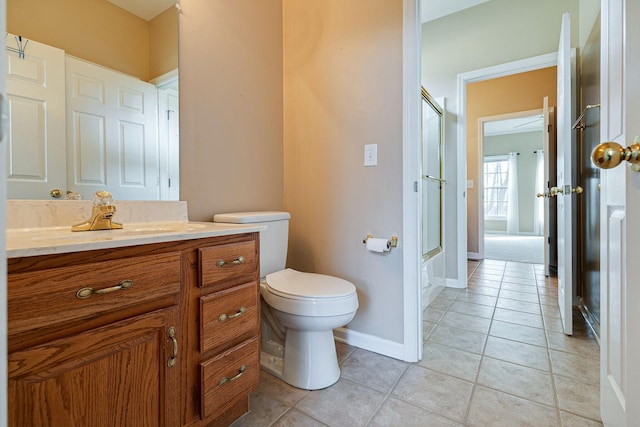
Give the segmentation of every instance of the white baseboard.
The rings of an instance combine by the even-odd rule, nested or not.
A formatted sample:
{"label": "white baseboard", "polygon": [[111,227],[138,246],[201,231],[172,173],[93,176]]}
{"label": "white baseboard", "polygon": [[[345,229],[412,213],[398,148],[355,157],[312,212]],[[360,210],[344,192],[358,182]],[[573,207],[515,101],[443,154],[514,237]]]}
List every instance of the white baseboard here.
{"label": "white baseboard", "polygon": [[481,260],[480,254],[476,252],[467,252],[467,258],[471,260]]}
{"label": "white baseboard", "polygon": [[404,360],[404,348],[403,344],[391,341],[345,328],[341,326],[341,328],[334,329],[334,339],[340,342],[390,357],[400,360]]}

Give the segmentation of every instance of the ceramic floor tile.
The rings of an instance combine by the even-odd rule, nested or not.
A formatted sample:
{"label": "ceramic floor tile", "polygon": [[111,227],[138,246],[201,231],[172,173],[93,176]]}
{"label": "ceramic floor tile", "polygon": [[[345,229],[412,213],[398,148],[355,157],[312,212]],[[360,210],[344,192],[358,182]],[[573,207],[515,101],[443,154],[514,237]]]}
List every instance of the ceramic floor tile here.
{"label": "ceramic floor tile", "polygon": [[341,367],[341,378],[348,379],[356,383],[367,386],[382,392],[387,393],[405,371],[408,364],[398,360],[365,350],[359,349],[344,361]]}
{"label": "ceramic floor tile", "polygon": [[283,414],[287,411],[288,406],[280,402],[271,396],[260,392],[253,392],[249,398],[249,411],[233,423],[231,427],[266,427],[270,425]]}
{"label": "ceramic floor tile", "polygon": [[586,418],[596,421],[600,421],[599,406],[600,408],[599,386],[574,379],[556,375],[554,376],[559,406],[561,410],[581,415]]}
{"label": "ceramic floor tile", "polygon": [[525,279],[505,276],[502,281],[503,284],[508,283],[512,284],[516,284],[529,287],[535,289],[537,284],[536,280],[533,278],[529,279]]}
{"label": "ceramic floor tile", "polygon": [[499,296],[501,298],[505,298],[522,301],[539,304],[539,296],[536,294],[534,294],[514,291],[503,289],[501,289]]}
{"label": "ceramic floor tile", "polygon": [[488,287],[480,285],[469,284],[468,289],[464,290],[459,293],[457,298],[459,299],[459,295],[469,293],[479,294],[484,295],[496,297],[498,296],[500,289],[492,287]]}
{"label": "ceramic floor tile", "polygon": [[539,403],[551,406],[555,404],[553,393],[553,385],[550,373],[487,357],[484,357],[480,368],[477,383],[485,386],[526,399]]}
{"label": "ceramic floor tile", "polygon": [[484,354],[483,355],[524,366],[541,370],[549,371],[549,356],[546,348],[518,342],[492,336],[488,336]]}
{"label": "ceramic floor tile", "polygon": [[322,423],[310,417],[295,409],[292,409],[288,411],[274,423],[270,427],[324,427],[328,425],[323,423]]}
{"label": "ceramic floor tile", "polygon": [[384,400],[385,394],[342,378],[337,383],[325,389],[312,391],[296,404],[295,408],[313,418],[330,426],[363,426]]}
{"label": "ceramic floor tile", "polygon": [[544,328],[550,331],[559,332],[563,333],[564,331],[562,320],[559,318],[547,316],[543,316],[544,324]]}
{"label": "ceramic floor tile", "polygon": [[473,387],[472,383],[424,368],[417,366],[410,366],[404,375],[392,391],[393,396],[459,422],[464,420]]}
{"label": "ceramic floor tile", "polygon": [[449,299],[438,296],[429,304],[428,308],[432,308],[446,311],[453,302],[454,301],[453,299]]}
{"label": "ceramic floor tile", "polygon": [[438,324],[426,321],[422,321],[422,329],[423,341],[426,341],[428,337],[437,325]]}
{"label": "ceramic floor tile", "polygon": [[540,328],[543,329],[542,316],[516,311],[499,308],[496,308],[494,319],[496,320],[528,326]]}
{"label": "ceramic floor tile", "polygon": [[561,411],[560,414],[562,425],[562,427],[603,427],[602,422],[590,420],[576,415]]}
{"label": "ceramic floor tile", "polygon": [[553,350],[550,350],[551,366],[555,375],[560,375],[572,378],[579,378],[584,381],[593,384],[599,384],[600,378],[600,362],[599,358],[591,358],[580,355]]}
{"label": "ceramic floor tile", "polygon": [[445,310],[437,309],[438,308],[427,307],[423,312],[423,320],[431,322],[436,323],[440,320],[445,313]]}
{"label": "ceramic floor tile", "polygon": [[478,385],[474,392],[466,425],[472,427],[559,427],[556,412],[554,408],[484,387]]}
{"label": "ceramic floor tile", "polygon": [[482,353],[487,336],[487,335],[470,331],[449,327],[442,325],[438,325],[429,337],[426,344],[430,342],[434,342],[451,347],[478,354]]}
{"label": "ceramic floor tile", "polygon": [[545,332],[543,329],[510,323],[494,320],[490,330],[490,335],[516,341],[543,347],[547,347],[547,341]]}
{"label": "ceramic floor tile", "polygon": [[449,311],[443,317],[438,324],[445,326],[454,327],[461,329],[472,331],[472,332],[487,333],[490,327],[491,319],[483,318],[471,315]]}
{"label": "ceramic floor tile", "polygon": [[339,364],[340,363],[345,359],[351,355],[358,348],[341,342],[335,341],[336,347],[336,351]]}
{"label": "ceramic floor tile", "polygon": [[532,314],[541,314],[540,308],[539,304],[537,304],[505,298],[499,298],[496,307],[501,308],[524,312]]}
{"label": "ceramic floor tile", "polygon": [[594,358],[598,357],[599,353],[599,346],[595,340],[568,336],[562,333],[558,332],[547,331],[548,344],[550,349],[558,350]]}
{"label": "ceramic floor tile", "polygon": [[533,281],[535,286],[536,276],[532,270],[505,270],[502,279],[503,283],[505,281],[517,283],[527,283]]}
{"label": "ceramic floor tile", "polygon": [[392,397],[390,397],[384,403],[380,409],[375,415],[367,426],[372,427],[387,427],[392,426],[415,427],[462,427],[462,424],[453,421],[431,412],[426,409],[417,406]]}
{"label": "ceramic floor tile", "polygon": [[541,305],[541,310],[544,316],[554,317],[559,318],[561,317],[560,312],[558,306],[554,307],[546,305]]}
{"label": "ceramic floor tile", "polygon": [[543,294],[539,295],[540,303],[542,304],[551,306],[552,308],[556,308],[558,307],[558,303],[557,290],[555,294],[556,295],[549,295]]}
{"label": "ceramic floor tile", "polygon": [[502,281],[501,290],[508,290],[512,291],[528,293],[536,295],[538,295],[538,288],[534,286],[531,286],[513,283],[503,282]]}
{"label": "ceramic floor tile", "polygon": [[437,298],[449,300],[453,300],[456,298],[457,294],[459,291],[458,289],[450,288],[444,288],[446,289],[442,289],[437,295]]}
{"label": "ceramic floor tile", "polygon": [[423,358],[417,364],[426,368],[469,381],[475,381],[481,357],[480,355],[450,347],[441,345],[434,342],[428,342],[423,348]]}
{"label": "ceramic floor tile", "polygon": [[343,376],[337,383],[323,390],[309,391],[294,388],[267,373],[261,372],[261,385],[250,397],[250,411],[232,426],[285,426],[334,427],[366,425],[370,426],[517,427],[602,427],[599,417],[599,346],[579,312],[573,311],[574,335],[569,337],[560,332],[561,323],[557,302],[557,279],[544,277],[543,265],[487,260],[468,262],[468,289],[445,288],[435,300],[435,305],[423,310],[423,360],[410,364],[338,342],[336,347]]}
{"label": "ceramic floor tile", "polygon": [[493,296],[477,294],[478,293],[460,293],[456,299],[456,301],[463,301],[468,302],[485,305],[493,307],[495,306],[497,301],[497,297]]}
{"label": "ceramic floor tile", "polygon": [[288,406],[292,406],[306,395],[309,391],[300,389],[292,386],[266,372],[261,370],[260,373],[260,384],[257,392],[262,393],[260,394],[271,396]]}
{"label": "ceramic floor tile", "polygon": [[479,304],[471,303],[463,301],[456,301],[450,306],[449,311],[470,315],[491,319],[493,315],[494,309],[493,307]]}

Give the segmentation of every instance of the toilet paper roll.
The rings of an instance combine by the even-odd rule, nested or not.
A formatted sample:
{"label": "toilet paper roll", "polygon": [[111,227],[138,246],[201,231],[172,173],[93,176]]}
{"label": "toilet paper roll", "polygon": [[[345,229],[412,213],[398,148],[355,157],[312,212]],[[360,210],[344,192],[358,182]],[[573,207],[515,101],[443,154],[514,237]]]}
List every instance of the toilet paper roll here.
{"label": "toilet paper roll", "polygon": [[366,249],[373,252],[377,252],[381,253],[390,251],[390,247],[389,243],[387,239],[379,238],[371,238],[366,239]]}

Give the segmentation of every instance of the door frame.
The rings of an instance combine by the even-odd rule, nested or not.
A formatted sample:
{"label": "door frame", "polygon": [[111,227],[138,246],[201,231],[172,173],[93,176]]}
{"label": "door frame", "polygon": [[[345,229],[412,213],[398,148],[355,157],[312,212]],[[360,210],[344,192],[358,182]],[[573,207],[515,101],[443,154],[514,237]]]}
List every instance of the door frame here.
{"label": "door frame", "polygon": [[472,83],[550,67],[557,65],[557,52],[537,56],[458,74],[457,79],[457,154],[457,176],[458,190],[456,196],[457,216],[457,268],[458,280],[461,287],[466,287],[467,281],[467,258],[478,258],[479,253],[469,253],[467,249],[467,200],[466,196],[467,188],[467,176],[466,171],[467,167],[466,132],[466,93],[467,85]]}
{"label": "door frame", "polygon": [[403,228],[403,315],[404,321],[403,336],[403,360],[407,362],[416,362],[422,359],[422,315],[421,306],[422,302],[420,272],[422,257],[419,237],[422,233],[421,225],[420,188],[420,153],[422,140],[421,125],[422,118],[421,109],[422,102],[421,89],[421,43],[420,0],[403,0],[403,156],[402,170]]}

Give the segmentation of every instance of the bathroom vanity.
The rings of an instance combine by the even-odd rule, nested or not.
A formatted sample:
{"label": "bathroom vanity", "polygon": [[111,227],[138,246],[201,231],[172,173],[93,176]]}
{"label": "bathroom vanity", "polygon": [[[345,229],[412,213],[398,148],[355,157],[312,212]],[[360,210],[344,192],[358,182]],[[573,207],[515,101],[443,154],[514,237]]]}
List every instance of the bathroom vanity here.
{"label": "bathroom vanity", "polygon": [[67,227],[27,227],[7,230],[8,278],[8,341],[9,425],[173,426],[228,425],[248,410],[248,395],[259,383],[259,228],[207,223],[171,222],[129,225],[123,219],[124,229],[79,233],[66,233]]}

